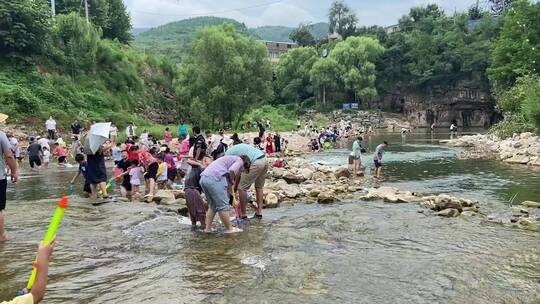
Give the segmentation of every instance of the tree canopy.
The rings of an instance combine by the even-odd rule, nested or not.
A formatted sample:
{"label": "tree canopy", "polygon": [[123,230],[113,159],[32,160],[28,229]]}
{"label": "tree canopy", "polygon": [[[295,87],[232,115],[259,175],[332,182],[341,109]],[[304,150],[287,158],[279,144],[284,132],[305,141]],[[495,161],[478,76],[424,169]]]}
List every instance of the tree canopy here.
{"label": "tree canopy", "polygon": [[289,34],[289,39],[296,43],[300,46],[314,46],[316,42],[314,37],[311,32],[313,30],[313,26],[310,24],[301,24]]}
{"label": "tree canopy", "polygon": [[243,115],[255,106],[269,100],[271,96],[271,84],[272,72],[266,49],[264,45],[239,34],[230,23],[224,25],[205,28],[200,31],[193,43],[190,53],[180,67],[179,76],[177,83],[177,92],[181,102],[182,110],[191,113],[193,119],[198,125],[213,126],[221,126],[238,124]]}
{"label": "tree canopy", "polygon": [[329,11],[329,29],[330,33],[336,32],[345,38],[354,34],[356,29],[356,25],[358,21],[356,14],[346,5],[343,0],[333,2]]}

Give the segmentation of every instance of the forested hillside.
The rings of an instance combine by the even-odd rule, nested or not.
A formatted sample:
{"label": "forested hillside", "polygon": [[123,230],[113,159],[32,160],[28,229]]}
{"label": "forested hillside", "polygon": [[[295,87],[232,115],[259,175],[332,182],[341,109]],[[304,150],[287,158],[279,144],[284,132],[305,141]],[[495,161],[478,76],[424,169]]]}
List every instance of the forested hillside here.
{"label": "forested hillside", "polygon": [[[84,121],[99,120],[111,120],[122,125],[132,120],[144,124],[146,117],[161,109],[174,114],[176,107],[172,82],[175,72],[174,67],[164,59],[141,54],[124,43],[131,40],[129,18],[121,0],[98,2],[103,4],[100,11],[92,11],[90,24],[68,5],[69,1],[57,3],[58,14],[53,20],[46,0],[16,0],[0,2],[0,99],[1,111],[11,116],[10,121],[40,121],[53,114],[61,124],[65,125],[76,117]],[[108,28],[99,27],[94,21],[107,24]],[[126,19],[121,23],[117,23],[119,16]]]}
{"label": "forested hillside", "polygon": [[231,19],[215,17],[197,17],[195,18],[187,19],[173,22],[148,30],[136,36],[133,45],[140,51],[144,53],[158,54],[166,56],[172,60],[177,62],[188,53],[191,43],[196,33],[203,28],[216,25],[220,25],[224,23],[229,23],[233,25],[238,32],[247,35],[251,35],[245,25],[235,20]]}
{"label": "forested hillside", "polygon": [[[289,36],[294,29],[295,28],[283,26],[263,26],[259,27],[250,29],[252,33],[264,40],[275,41],[291,42],[292,41]],[[329,24],[324,22],[317,23],[313,24],[310,31],[316,40],[321,40],[326,38],[328,34]]]}

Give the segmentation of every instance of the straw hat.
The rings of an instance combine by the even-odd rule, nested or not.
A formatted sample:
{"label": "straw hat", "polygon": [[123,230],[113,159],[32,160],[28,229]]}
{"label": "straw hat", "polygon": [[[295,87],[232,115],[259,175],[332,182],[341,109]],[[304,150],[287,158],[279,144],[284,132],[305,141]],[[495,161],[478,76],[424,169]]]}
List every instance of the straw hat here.
{"label": "straw hat", "polygon": [[1,113],[0,114],[0,123],[2,123],[6,121],[8,117],[8,115]]}

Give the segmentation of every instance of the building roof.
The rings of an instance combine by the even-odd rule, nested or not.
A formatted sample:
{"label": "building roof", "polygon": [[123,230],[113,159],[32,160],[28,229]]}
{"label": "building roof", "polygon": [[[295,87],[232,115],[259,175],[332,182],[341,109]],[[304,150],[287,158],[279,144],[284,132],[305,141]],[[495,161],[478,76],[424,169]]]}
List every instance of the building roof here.
{"label": "building roof", "polygon": [[271,43],[275,43],[286,44],[297,45],[297,43],[293,42],[276,41],[265,40],[256,40],[260,42]]}

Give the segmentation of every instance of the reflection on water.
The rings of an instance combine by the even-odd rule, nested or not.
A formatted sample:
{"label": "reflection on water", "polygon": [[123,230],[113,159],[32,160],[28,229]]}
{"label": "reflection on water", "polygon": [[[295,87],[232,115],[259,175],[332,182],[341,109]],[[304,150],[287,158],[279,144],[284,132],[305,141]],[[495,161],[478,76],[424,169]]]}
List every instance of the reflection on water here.
{"label": "reflection on water", "polygon": [[[195,233],[177,215],[144,203],[111,203],[93,207],[86,200],[73,197],[58,236],[58,243],[50,270],[50,281],[45,303],[178,303],[514,303],[539,301],[540,251],[537,232],[495,225],[476,218],[442,218],[418,214],[416,205],[353,201],[327,206],[298,204],[292,207],[265,210],[265,219],[260,223],[250,223],[244,233],[230,236]],[[400,135],[384,134],[365,139],[366,145],[371,153],[379,142],[387,139],[391,145],[384,156],[386,184],[424,192],[449,193],[476,198],[496,208],[505,209],[504,201],[516,192],[524,199],[540,200],[540,172],[491,161],[465,161],[454,158],[458,150],[441,146],[428,134],[410,135],[402,144]],[[0,246],[0,300],[11,298],[24,285],[29,273],[37,242],[46,228],[58,196],[67,193],[67,182],[76,169],[54,169],[40,173],[26,171],[20,183],[10,187],[7,215],[9,232],[13,240]],[[345,163],[348,151],[344,148],[308,158],[336,165]],[[366,166],[371,166],[372,153],[364,156]]]}

